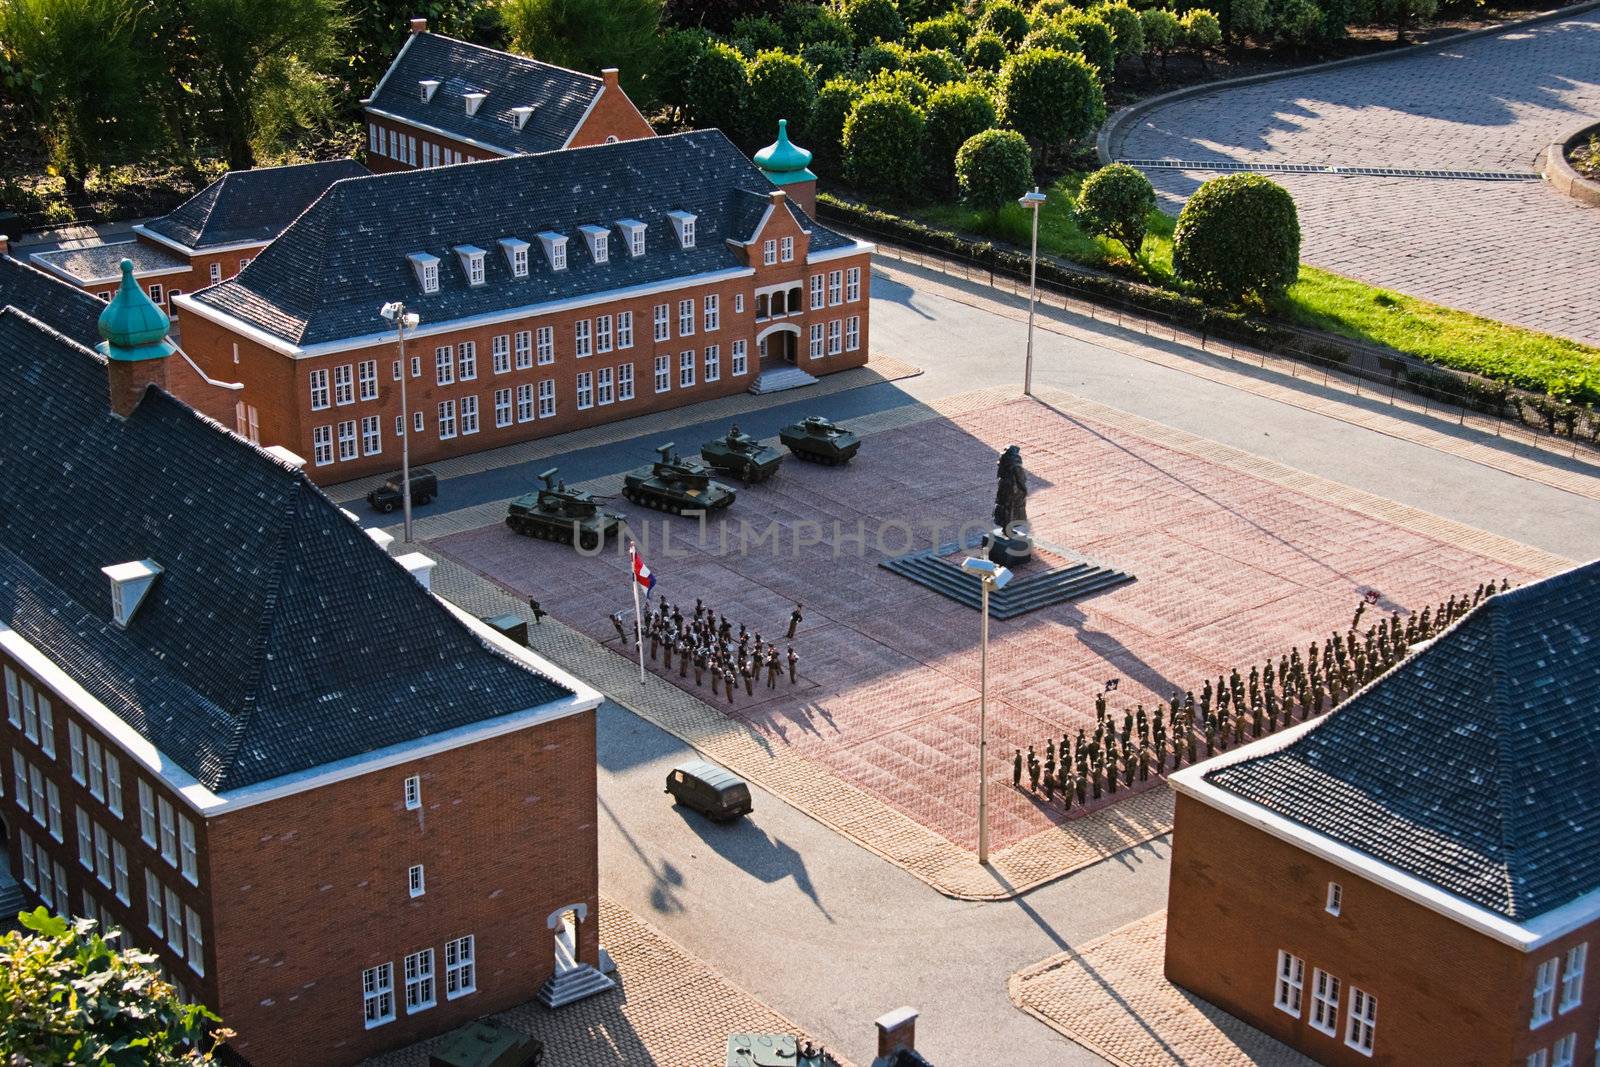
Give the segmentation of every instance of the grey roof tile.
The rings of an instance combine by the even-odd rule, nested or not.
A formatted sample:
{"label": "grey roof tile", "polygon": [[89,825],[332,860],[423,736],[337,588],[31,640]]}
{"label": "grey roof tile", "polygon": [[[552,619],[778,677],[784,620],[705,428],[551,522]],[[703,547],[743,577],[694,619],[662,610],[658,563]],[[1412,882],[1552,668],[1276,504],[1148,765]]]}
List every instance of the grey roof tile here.
{"label": "grey roof tile", "polygon": [[172,251],[138,240],[35,253],[31,256],[35,261],[58,268],[82,283],[117,281],[120,276],[120,261],[125,258],[132,260],[136,275],[165,270],[186,270],[189,262]]}
{"label": "grey roof tile", "polygon": [[167,215],[144,224],[148,230],[199,251],[222,245],[273,240],[336,181],[370,173],[361,163],[351,158],[226,173]]}
{"label": "grey roof tile", "polygon": [[13,306],[84,346],[91,347],[99,343],[98,319],[106,304],[66,281],[11,256],[0,254],[0,307]]}

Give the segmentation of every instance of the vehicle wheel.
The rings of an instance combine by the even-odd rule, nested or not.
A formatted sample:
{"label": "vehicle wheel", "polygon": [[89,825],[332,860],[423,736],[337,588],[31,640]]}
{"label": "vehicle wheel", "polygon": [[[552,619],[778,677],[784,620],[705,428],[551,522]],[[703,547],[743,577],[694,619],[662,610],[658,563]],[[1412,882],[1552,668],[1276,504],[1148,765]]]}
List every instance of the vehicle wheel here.
{"label": "vehicle wheel", "polygon": [[391,502],[386,502],[378,506],[379,511],[384,514],[391,514],[395,509],[395,504]]}
{"label": "vehicle wheel", "polygon": [[592,531],[584,531],[580,536],[579,544],[582,549],[586,551],[591,551],[597,548],[601,542],[599,536]]}
{"label": "vehicle wheel", "polygon": [[427,506],[433,498],[431,495],[423,495],[416,500],[415,502],[417,506]]}

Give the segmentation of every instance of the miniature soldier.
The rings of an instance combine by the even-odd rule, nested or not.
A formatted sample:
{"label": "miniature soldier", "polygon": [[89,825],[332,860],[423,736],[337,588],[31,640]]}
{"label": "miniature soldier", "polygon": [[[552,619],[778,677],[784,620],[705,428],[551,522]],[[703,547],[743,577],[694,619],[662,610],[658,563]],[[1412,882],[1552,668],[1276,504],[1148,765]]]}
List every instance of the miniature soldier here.
{"label": "miniature soldier", "polygon": [[703,685],[703,676],[705,668],[707,664],[707,657],[703,647],[697,646],[694,653],[693,660],[697,687]]}
{"label": "miniature soldier", "polygon": [[658,654],[658,648],[660,640],[660,630],[653,616],[648,623],[648,628],[650,639],[650,657],[653,662],[657,660]]}
{"label": "miniature soldier", "polygon": [[728,701],[733,703],[735,695],[735,682],[734,673],[731,667],[725,666],[722,671],[722,678],[724,683]]}
{"label": "miniature soldier", "polygon": [[1047,770],[1043,777],[1043,783],[1047,802],[1053,800],[1055,784],[1055,777],[1052,770]]}
{"label": "miniature soldier", "polygon": [[704,610],[703,602],[701,598],[696,598],[694,613],[693,619],[697,625],[701,623]]}
{"label": "miniature soldier", "polygon": [[731,624],[725,615],[722,616],[718,633],[720,641],[725,645],[731,643]]}
{"label": "miniature soldier", "polygon": [[763,658],[764,643],[760,633],[756,632],[754,635],[753,648],[758,664]]}
{"label": "miniature soldier", "polygon": [[528,604],[534,617],[535,625],[539,625],[547,613],[543,611],[539,601],[530,597]]}
{"label": "miniature soldier", "polygon": [[1015,749],[1013,768],[1013,786],[1020,789],[1020,783],[1023,771],[1023,761],[1020,749]]}
{"label": "miniature soldier", "polygon": [[684,624],[684,617],[678,606],[674,605],[672,612],[672,618],[675,625],[681,629]]}
{"label": "miniature soldier", "polygon": [[1030,791],[1037,793],[1040,779],[1040,764],[1032,745],[1029,745],[1027,756],[1027,765],[1030,782]]}
{"label": "miniature soldier", "polygon": [[1053,740],[1047,740],[1046,749],[1046,755],[1044,763],[1044,777],[1047,782],[1053,779],[1056,766],[1055,754]]}
{"label": "miniature soldier", "polygon": [[787,648],[787,659],[789,678],[792,685],[797,683],[797,665],[799,658],[792,645]]}
{"label": "miniature soldier", "polygon": [[753,697],[753,685],[754,677],[749,660],[741,658],[740,671],[748,695]]}
{"label": "miniature soldier", "polygon": [[795,636],[797,627],[803,620],[802,608],[803,604],[797,603],[791,614],[787,634],[787,638],[792,640]]}
{"label": "miniature soldier", "polygon": [[612,613],[609,617],[617,633],[619,641],[626,642],[627,636],[623,626],[623,619],[621,611]]}
{"label": "miniature soldier", "polygon": [[779,654],[774,646],[769,645],[766,660],[768,678],[767,683],[768,689],[776,689],[777,681],[782,671]]}
{"label": "miniature soldier", "polygon": [[746,626],[741,622],[739,626],[739,642],[741,646],[745,646],[748,642],[749,635]]}

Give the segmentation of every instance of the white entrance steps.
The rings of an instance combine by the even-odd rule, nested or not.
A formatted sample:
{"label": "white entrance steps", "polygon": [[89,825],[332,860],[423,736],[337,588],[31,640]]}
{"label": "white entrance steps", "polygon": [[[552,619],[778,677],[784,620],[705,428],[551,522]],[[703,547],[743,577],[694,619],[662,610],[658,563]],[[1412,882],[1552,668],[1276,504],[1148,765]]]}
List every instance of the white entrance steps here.
{"label": "white entrance steps", "polygon": [[764,394],[811,385],[818,381],[815,377],[795,366],[782,366],[775,368],[761,371],[747,391],[753,394]]}
{"label": "white entrance steps", "polygon": [[547,1008],[555,1009],[616,987],[615,981],[588,964],[579,964],[559,970],[541,986],[537,994],[537,1000]]}

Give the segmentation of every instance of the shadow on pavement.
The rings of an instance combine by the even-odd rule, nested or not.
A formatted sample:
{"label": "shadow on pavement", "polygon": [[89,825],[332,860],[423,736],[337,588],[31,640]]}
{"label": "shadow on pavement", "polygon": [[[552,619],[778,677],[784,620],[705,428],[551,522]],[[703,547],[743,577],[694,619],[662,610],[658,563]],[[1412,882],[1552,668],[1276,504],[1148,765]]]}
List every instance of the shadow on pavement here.
{"label": "shadow on pavement", "polygon": [[822,902],[801,854],[780,839],[772,836],[747,817],[727,824],[718,824],[680,805],[675,809],[688,826],[717,854],[759,881],[770,884],[792,877],[796,886],[831,924],[834,920]]}

